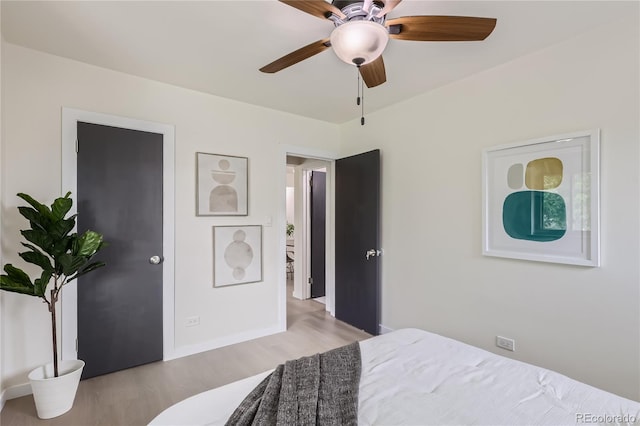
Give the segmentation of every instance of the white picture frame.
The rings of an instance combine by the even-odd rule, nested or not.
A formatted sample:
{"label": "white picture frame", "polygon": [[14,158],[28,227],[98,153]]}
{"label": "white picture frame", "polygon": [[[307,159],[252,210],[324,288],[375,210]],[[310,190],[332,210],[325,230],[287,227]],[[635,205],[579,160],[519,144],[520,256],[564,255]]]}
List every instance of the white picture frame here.
{"label": "white picture frame", "polygon": [[213,287],[221,287],[258,282],[262,281],[262,225],[249,225],[247,226],[213,226]]}
{"label": "white picture frame", "polygon": [[482,154],[483,228],[483,255],[537,261],[596,267],[600,266],[600,171],[599,157],[600,135],[599,129],[590,130],[536,139],[484,149]]}
{"label": "white picture frame", "polygon": [[196,216],[248,216],[248,158],[242,157],[196,152]]}

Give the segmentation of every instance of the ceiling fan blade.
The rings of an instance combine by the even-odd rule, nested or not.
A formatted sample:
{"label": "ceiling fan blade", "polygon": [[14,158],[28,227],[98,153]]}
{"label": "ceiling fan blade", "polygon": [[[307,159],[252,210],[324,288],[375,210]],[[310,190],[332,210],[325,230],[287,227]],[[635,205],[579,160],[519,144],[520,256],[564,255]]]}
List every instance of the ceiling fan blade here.
{"label": "ceiling fan blade", "polygon": [[347,18],[342,11],[333,5],[323,0],[278,0],[281,2],[307,13],[322,19],[327,19],[332,13],[343,19]]}
{"label": "ceiling fan blade", "polygon": [[386,73],[384,63],[382,56],[379,56],[377,59],[365,65],[362,65],[359,69],[362,77],[366,85],[370,88],[375,87],[382,84],[386,82]]}
{"label": "ceiling fan blade", "polygon": [[303,47],[280,58],[269,64],[261,68],[260,71],[266,73],[274,73],[286,68],[322,52],[331,46],[329,39],[320,40]]}
{"label": "ceiling fan blade", "polygon": [[382,10],[378,13],[377,17],[382,17],[394,9],[402,0],[387,0],[385,1],[384,2],[384,6]]}
{"label": "ceiling fan blade", "polygon": [[496,24],[496,19],[492,18],[469,17],[455,16],[408,16],[387,20],[386,24],[389,28],[391,38],[403,40],[426,41],[475,41],[484,40],[493,30]]}

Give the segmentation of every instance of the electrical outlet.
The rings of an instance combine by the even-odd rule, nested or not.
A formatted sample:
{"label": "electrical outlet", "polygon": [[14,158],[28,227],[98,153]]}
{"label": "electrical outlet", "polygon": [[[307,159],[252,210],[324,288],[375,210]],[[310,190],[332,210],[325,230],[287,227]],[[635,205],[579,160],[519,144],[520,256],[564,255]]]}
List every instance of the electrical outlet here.
{"label": "electrical outlet", "polygon": [[200,324],[200,317],[198,316],[192,316],[194,317],[190,317],[186,318],[186,326],[189,327],[196,326]]}
{"label": "electrical outlet", "polygon": [[510,351],[515,351],[515,340],[513,339],[508,338],[500,336],[496,336],[496,346]]}

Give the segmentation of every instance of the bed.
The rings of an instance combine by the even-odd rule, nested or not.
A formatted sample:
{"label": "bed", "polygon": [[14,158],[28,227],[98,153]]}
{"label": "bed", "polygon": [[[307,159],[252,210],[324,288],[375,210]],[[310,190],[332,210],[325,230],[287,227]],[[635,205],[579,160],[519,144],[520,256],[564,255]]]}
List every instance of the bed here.
{"label": "bed", "polygon": [[[402,329],[360,342],[362,372],[359,385],[358,408],[358,425],[525,425],[626,424],[640,424],[640,403],[626,399],[577,381],[552,371],[497,355],[463,343],[419,329]],[[155,426],[182,425],[222,425],[251,390],[270,374],[272,370],[194,396],[176,404],[159,414],[149,425]]]}

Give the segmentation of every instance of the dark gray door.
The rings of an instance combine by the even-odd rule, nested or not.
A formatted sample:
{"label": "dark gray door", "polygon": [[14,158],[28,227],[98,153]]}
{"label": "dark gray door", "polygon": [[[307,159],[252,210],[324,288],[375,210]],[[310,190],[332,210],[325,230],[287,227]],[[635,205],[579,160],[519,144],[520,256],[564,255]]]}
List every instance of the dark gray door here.
{"label": "dark gray door", "polygon": [[326,229],[326,172],[313,171],[311,179],[311,198],[310,207],[311,237],[311,297],[313,298],[325,296]]}
{"label": "dark gray door", "polygon": [[[369,152],[342,159],[336,161],[336,199],[335,214],[336,218],[335,281],[335,312],[337,318],[369,333],[375,335],[379,334],[380,304],[380,287],[378,251],[380,247],[379,231],[380,227],[380,150]],[[367,257],[368,251],[374,251]]]}
{"label": "dark gray door", "polygon": [[162,257],[162,184],[163,136],[159,134],[78,122],[77,190],[78,208],[78,232],[90,229],[103,233],[108,246],[99,253],[99,259],[107,263],[100,271],[82,276],[78,283],[78,358],[86,362],[83,379],[159,360],[163,357],[162,265],[149,262],[152,256]]}

